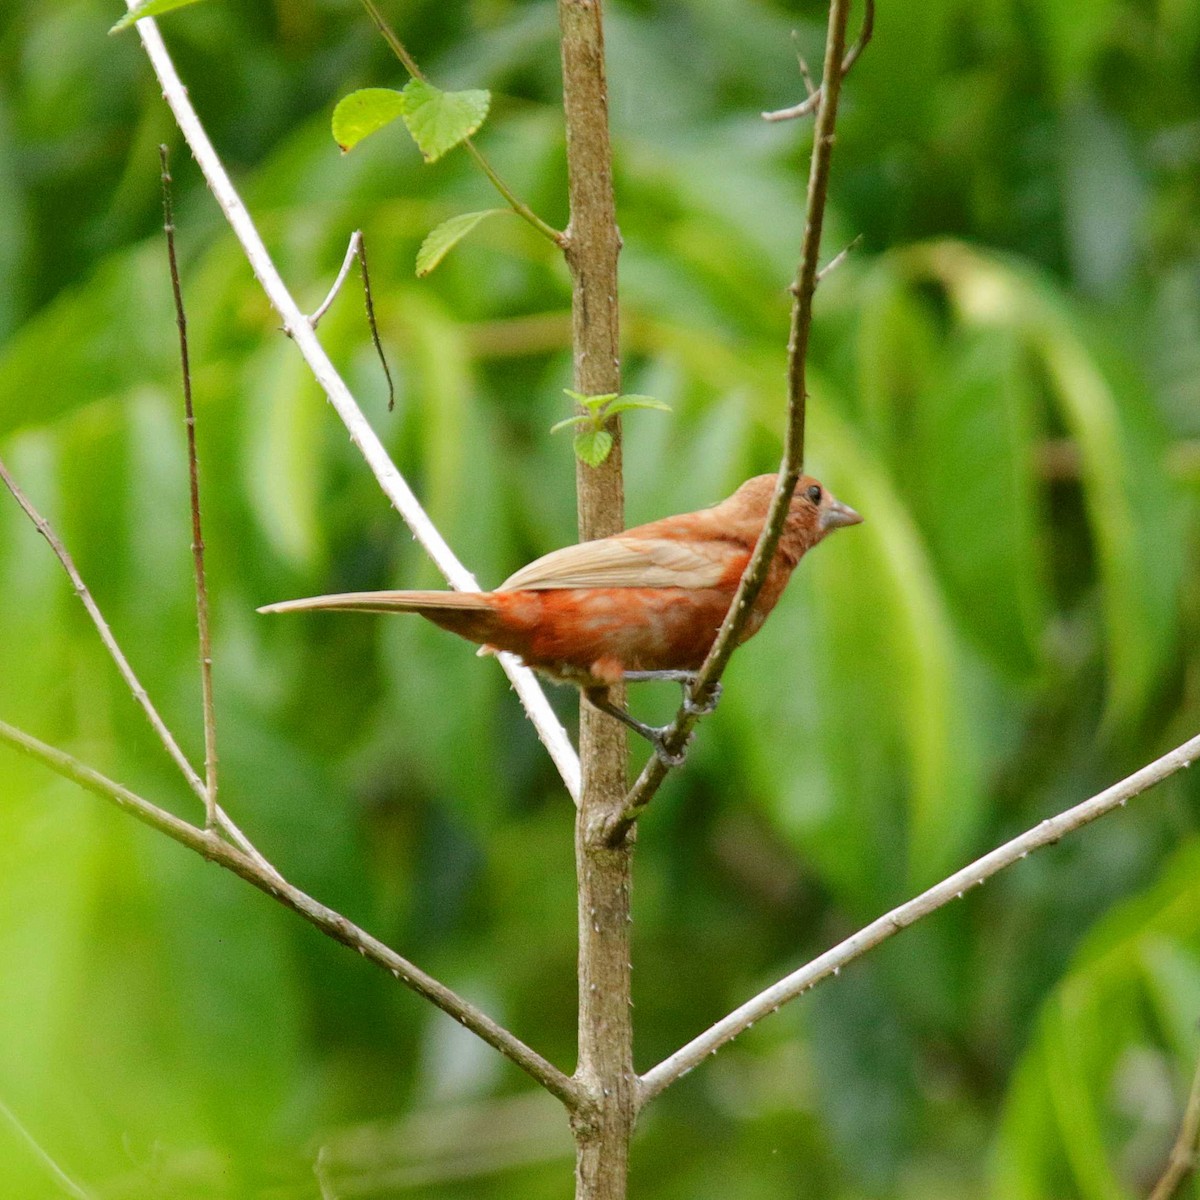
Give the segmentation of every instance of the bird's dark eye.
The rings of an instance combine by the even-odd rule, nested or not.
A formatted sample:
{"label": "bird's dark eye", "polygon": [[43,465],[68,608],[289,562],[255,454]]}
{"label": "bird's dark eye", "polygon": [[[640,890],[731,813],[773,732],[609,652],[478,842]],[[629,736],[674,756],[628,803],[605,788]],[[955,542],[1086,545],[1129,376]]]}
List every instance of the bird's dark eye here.
{"label": "bird's dark eye", "polygon": [[815,504],[819,504],[822,498],[822,488],[818,485],[814,484],[807,488],[805,494],[810,501]]}

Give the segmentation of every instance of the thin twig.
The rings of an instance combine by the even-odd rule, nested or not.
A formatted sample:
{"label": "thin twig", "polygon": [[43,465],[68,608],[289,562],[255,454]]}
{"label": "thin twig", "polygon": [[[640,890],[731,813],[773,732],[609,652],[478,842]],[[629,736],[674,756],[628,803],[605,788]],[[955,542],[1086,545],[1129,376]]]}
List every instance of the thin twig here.
{"label": "thin twig", "polygon": [[750,1026],[825,979],[837,975],[844,966],[911,925],[1040,848],[1054,844],[1064,836],[1125,805],[1127,801],[1200,759],[1200,736],[1197,736],[1102,792],[1026,831],[881,917],[836,946],[752,998],[641,1077],[639,1096],[643,1105]]}
{"label": "thin twig", "polygon": [[218,787],[215,710],[212,674],[212,650],[200,501],[198,464],[186,318],[175,246],[172,197],[168,147],[163,143],[160,147],[161,177],[164,221],[169,267],[179,340],[189,475],[189,497],[192,531],[192,549],[197,610],[205,751],[205,791],[206,825],[210,830],[215,827]]}
{"label": "thin twig", "polygon": [[817,272],[815,281],[817,285],[824,281],[831,273],[840,267],[857,246],[862,242],[863,234],[858,234],[827,264]]}
{"label": "thin twig", "polygon": [[[102,642],[158,738],[192,790],[202,802],[206,800],[206,786],[187,758],[152,702],[117,641],[71,556],[46,519],[33,505],[1,460],[0,478],[57,558],[94,625]],[[266,871],[275,873],[275,868],[263,857],[219,805],[215,808],[217,822],[230,839]]]}
{"label": "thin twig", "polygon": [[364,297],[368,324],[376,351],[388,385],[388,412],[393,411],[395,402],[395,390],[394,383],[379,334],[375,313],[369,275],[365,238],[359,233],[358,256],[363,285]]}
{"label": "thin twig", "polygon": [[[807,197],[807,216],[793,292],[791,327],[788,345],[788,411],[783,458],[767,518],[729,609],[694,685],[663,740],[668,756],[682,753],[736,646],[769,571],[803,464],[806,396],[805,367],[817,277],[819,253],[829,182],[842,75],[840,71],[850,0],[831,0],[824,66],[824,81],[817,115]],[[622,809],[605,817],[602,831],[611,845],[619,842],[656,793],[669,770],[662,755],[652,755],[626,798]]]}
{"label": "thin twig", "polygon": [[1167,1167],[1150,1195],[1148,1200],[1171,1200],[1180,1185],[1189,1174],[1195,1170],[1200,1152],[1200,1063],[1198,1061],[1180,1128],[1169,1155]]}
{"label": "thin twig", "polygon": [[[566,234],[550,225],[518,198],[475,145],[471,138],[465,138],[463,144],[481,170],[509,205],[513,211],[559,248],[565,248],[568,239]],[[411,77],[424,82],[429,82],[415,60],[386,20],[373,0],[362,0],[362,4],[379,32]]]}
{"label": "thin twig", "polygon": [[817,89],[813,82],[807,61],[799,49],[799,43],[797,31],[793,30],[792,37],[796,47],[797,64],[808,96],[811,97],[815,95]]}
{"label": "thin twig", "polygon": [[224,868],[292,910],[328,936],[354,950],[448,1014],[517,1065],[570,1108],[576,1103],[576,1088],[572,1081],[543,1057],[466,1000],[335,911],[323,905],[209,831],[191,825],[61,751],[0,720],[0,741],[23,753],[216,864]]}
{"label": "thin twig", "polygon": [[[249,263],[309,367],[385,493],[437,567],[454,588],[469,591],[479,590],[477,582],[455,555],[423,509],[370,426],[278,272],[252,220],[200,122],[152,18],[144,18],[135,26],[170,108],[216,200],[239,241]],[[497,656],[574,800],[578,802],[580,783],[579,758],[532,672],[509,653]],[[137,1],[126,0],[131,8]]]}
{"label": "thin twig", "polygon": [[357,255],[362,236],[361,230],[356,230],[351,235],[343,261],[335,279],[325,298],[315,311],[308,318],[309,324],[313,330],[317,329],[320,321],[334,301],[342,286]]}
{"label": "thin twig", "polygon": [[364,297],[368,324],[374,346],[388,385],[388,412],[394,410],[395,396],[394,383],[378,331],[368,270],[364,235],[360,229],[352,233],[342,264],[334,282],[322,303],[307,319],[314,332],[339,292],[355,259],[359,261],[364,291]]}
{"label": "thin twig", "polygon": [[41,1145],[7,1105],[0,1101],[0,1116],[3,1116],[64,1192],[78,1200],[92,1200],[91,1194],[70,1177]]}
{"label": "thin twig", "polygon": [[[763,112],[761,117],[770,122],[778,122],[807,116],[816,110],[821,101],[822,88],[813,89],[806,62],[800,57],[800,67],[807,91],[807,98],[793,106],[778,110]],[[844,80],[870,41],[873,34],[875,14],[875,0],[867,0],[862,28],[858,37],[843,60],[839,80]]]}

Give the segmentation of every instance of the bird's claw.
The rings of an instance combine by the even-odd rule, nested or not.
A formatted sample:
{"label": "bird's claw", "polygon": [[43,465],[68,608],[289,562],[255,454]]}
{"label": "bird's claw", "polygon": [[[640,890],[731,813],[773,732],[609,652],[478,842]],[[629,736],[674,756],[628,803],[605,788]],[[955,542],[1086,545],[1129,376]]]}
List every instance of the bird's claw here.
{"label": "bird's claw", "polygon": [[671,730],[672,726],[665,726],[660,728],[652,728],[650,739],[656,756],[663,765],[669,768],[676,768],[683,765],[686,759],[689,745],[694,734],[689,733],[683,746],[677,753],[673,753],[666,748],[666,735]]}
{"label": "bird's claw", "polygon": [[699,717],[708,715],[715,711],[721,698],[723,687],[718,681],[712,688],[706,702],[702,704],[695,703],[690,692],[686,688],[684,692],[683,705],[684,711],[689,715]]}

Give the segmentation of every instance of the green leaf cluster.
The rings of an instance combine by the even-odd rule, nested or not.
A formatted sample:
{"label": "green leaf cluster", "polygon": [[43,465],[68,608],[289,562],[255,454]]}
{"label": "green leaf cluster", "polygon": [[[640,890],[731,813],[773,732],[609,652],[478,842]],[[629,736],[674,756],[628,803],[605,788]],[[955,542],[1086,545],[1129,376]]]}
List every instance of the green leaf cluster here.
{"label": "green leaf cluster", "polygon": [[554,424],[549,431],[553,433],[569,428],[574,428],[573,448],[576,458],[590,467],[597,467],[607,459],[614,442],[613,434],[605,425],[622,412],[639,409],[671,411],[671,406],[648,395],[608,393],[588,396],[570,389],[563,389],[565,394],[576,402],[584,411]]}
{"label": "green leaf cluster", "polygon": [[333,110],[332,136],[345,154],[366,137],[400,117],[427,163],[434,162],[475,133],[486,119],[491,99],[487,90],[444,91],[421,79],[413,79],[401,90],[378,88],[360,89],[342,98]]}

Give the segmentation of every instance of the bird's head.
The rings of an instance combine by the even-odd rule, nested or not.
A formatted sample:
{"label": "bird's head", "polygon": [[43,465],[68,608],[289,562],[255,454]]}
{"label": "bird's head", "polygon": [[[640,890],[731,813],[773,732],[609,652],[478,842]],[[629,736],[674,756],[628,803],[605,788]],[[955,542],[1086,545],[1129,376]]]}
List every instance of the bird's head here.
{"label": "bird's head", "polygon": [[[835,529],[860,523],[864,520],[859,513],[841,502],[817,480],[807,475],[800,478],[793,493],[781,543],[785,551],[798,557]],[[760,523],[765,520],[775,488],[777,476],[772,474],[753,477],[742,485],[731,499],[745,518]]]}

